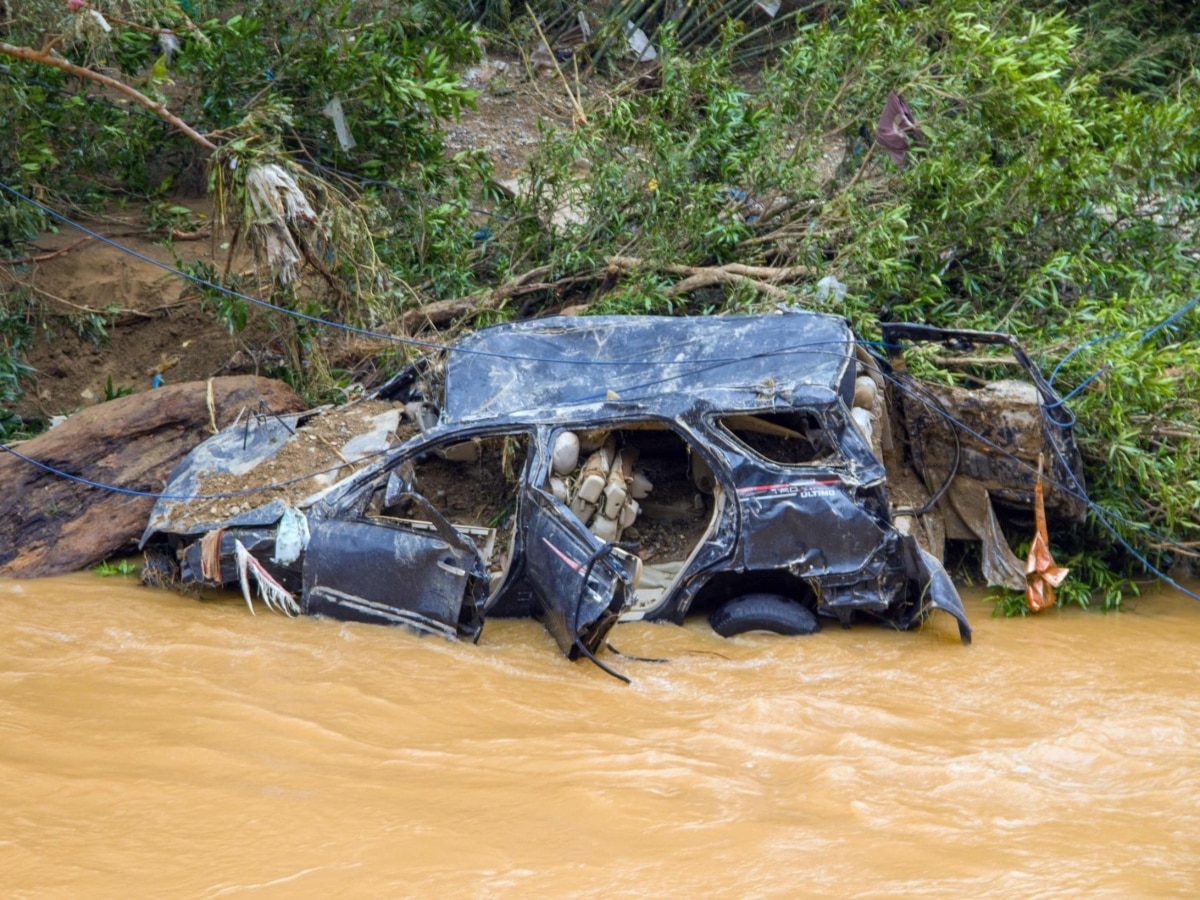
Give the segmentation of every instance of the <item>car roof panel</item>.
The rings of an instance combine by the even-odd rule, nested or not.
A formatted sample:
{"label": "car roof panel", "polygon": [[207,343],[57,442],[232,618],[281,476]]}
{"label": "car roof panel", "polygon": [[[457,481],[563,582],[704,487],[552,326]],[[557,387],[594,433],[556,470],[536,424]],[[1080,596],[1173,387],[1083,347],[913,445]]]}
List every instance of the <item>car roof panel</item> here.
{"label": "car roof panel", "polygon": [[846,369],[854,360],[854,338],[845,318],[799,310],[752,316],[688,317],[628,316],[556,317],[497,326],[471,334],[449,349],[442,424],[520,415],[532,410],[551,411],[616,402],[636,404],[642,409],[673,416],[701,404],[728,410],[753,410],[769,406],[773,397],[822,397],[831,402],[844,381]]}

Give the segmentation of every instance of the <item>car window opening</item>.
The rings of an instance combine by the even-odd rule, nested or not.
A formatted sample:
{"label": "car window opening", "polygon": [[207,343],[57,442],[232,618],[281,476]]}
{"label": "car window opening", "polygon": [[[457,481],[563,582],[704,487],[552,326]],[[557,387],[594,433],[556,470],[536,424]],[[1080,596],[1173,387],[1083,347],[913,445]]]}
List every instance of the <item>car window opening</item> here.
{"label": "car window opening", "polygon": [[706,462],[676,432],[655,422],[606,431],[560,435],[555,448],[557,452],[572,439],[579,439],[577,457],[573,452],[564,459],[558,452],[547,486],[596,537],[619,544],[640,560],[640,575],[636,580],[636,599],[627,613],[634,617],[657,604],[715,528],[725,497]]}
{"label": "car window opening", "polygon": [[[520,481],[528,453],[529,438],[520,435],[477,439],[442,446],[425,454],[414,462],[410,478],[411,492],[422,496],[456,529],[474,542],[486,561],[492,588],[497,588],[502,582],[512,556]],[[419,507],[408,498],[379,511],[378,517],[396,520],[419,527],[425,526]]]}
{"label": "car window opening", "polygon": [[722,428],[753,453],[766,460],[783,465],[811,465],[835,462],[838,458],[836,437],[823,423],[815,412],[804,410],[776,413],[742,414],[722,417],[718,421]]}

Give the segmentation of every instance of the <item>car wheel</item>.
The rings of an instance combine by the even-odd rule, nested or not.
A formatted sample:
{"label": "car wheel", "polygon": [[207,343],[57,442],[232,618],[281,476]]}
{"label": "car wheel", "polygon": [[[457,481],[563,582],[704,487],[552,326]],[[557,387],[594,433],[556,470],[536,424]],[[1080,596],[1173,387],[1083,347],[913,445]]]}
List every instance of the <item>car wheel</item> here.
{"label": "car wheel", "polygon": [[787,635],[807,635],[820,631],[820,625],[816,617],[810,610],[796,602],[779,595],[763,593],[744,595],[728,602],[711,613],[709,619],[712,628],[724,638],[753,631],[764,631]]}

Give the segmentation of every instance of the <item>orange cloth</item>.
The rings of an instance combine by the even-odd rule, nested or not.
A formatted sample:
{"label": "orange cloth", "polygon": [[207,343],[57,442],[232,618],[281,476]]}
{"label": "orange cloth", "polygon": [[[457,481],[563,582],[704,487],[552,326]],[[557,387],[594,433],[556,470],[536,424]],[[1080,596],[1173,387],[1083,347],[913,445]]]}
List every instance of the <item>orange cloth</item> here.
{"label": "orange cloth", "polygon": [[1035,532],[1026,565],[1026,604],[1031,611],[1039,612],[1055,603],[1055,588],[1062,583],[1069,573],[1069,569],[1059,567],[1051,557],[1046,521],[1042,480],[1040,471],[1035,487],[1034,509],[1035,515]]}

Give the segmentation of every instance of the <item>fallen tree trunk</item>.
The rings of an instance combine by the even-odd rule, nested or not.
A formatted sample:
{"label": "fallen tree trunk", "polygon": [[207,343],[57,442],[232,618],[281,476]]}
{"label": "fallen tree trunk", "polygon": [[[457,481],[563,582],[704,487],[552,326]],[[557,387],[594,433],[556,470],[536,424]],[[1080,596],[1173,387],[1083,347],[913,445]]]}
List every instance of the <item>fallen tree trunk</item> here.
{"label": "fallen tree trunk", "polygon": [[426,327],[441,327],[466,314],[474,314],[496,308],[503,300],[537,290],[552,290],[555,283],[534,281],[551,273],[550,266],[541,266],[524,273],[508,283],[486,294],[431,302],[420,307],[406,311],[402,316],[401,325],[406,333],[414,334]]}
{"label": "fallen tree trunk", "polygon": [[[257,412],[261,402],[272,412],[298,412],[306,405],[285,383],[255,376],[238,376],[174,385],[117,399],[80,411],[52,430],[12,448],[19,454],[78,478],[134,492],[159,493],[178,461],[216,429],[231,424],[244,407]],[[155,499],[91,486],[60,476],[10,453],[0,452],[0,567],[0,576],[29,578],[83,569],[133,545],[145,527]]]}

